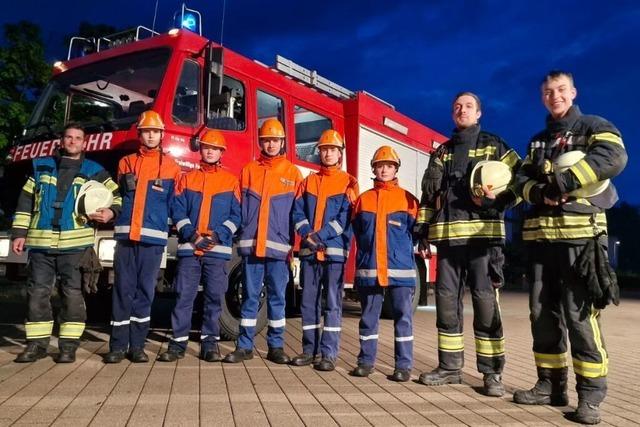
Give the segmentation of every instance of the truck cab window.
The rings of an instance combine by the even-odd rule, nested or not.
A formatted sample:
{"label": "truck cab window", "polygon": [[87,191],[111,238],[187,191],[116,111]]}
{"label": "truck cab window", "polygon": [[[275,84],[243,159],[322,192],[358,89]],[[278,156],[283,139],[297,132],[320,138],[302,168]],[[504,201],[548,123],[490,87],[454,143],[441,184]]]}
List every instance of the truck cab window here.
{"label": "truck cab window", "polygon": [[187,124],[192,125],[198,123],[199,92],[200,82],[200,67],[196,62],[190,61],[185,61],[183,67],[180,80],[177,87],[174,99],[172,114],[174,121],[178,124]]}
{"label": "truck cab window", "polygon": [[[223,77],[221,94],[217,95],[212,91],[210,102],[210,107],[209,116],[207,122],[207,127],[214,129],[241,131],[245,129],[245,88],[241,81],[235,79],[225,75]],[[215,88],[219,81],[218,79],[213,79],[213,85]]]}
{"label": "truck cab window", "polygon": [[316,146],[319,138],[324,130],[332,128],[331,121],[326,117],[296,105],[294,109],[295,136],[296,150],[296,157],[300,160],[316,164],[320,164],[319,152]]}
{"label": "truck cab window", "polygon": [[284,103],[282,99],[262,91],[258,90],[257,93],[257,113],[258,111],[257,123],[258,129],[264,121],[270,118],[276,118],[285,126],[284,115]]}

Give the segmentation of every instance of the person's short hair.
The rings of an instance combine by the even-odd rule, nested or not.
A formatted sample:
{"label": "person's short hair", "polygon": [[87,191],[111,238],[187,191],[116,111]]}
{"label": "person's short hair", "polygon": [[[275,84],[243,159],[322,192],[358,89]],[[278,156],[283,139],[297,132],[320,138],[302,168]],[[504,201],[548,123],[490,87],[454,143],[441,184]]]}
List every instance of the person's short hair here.
{"label": "person's short hair", "polygon": [[460,97],[464,96],[468,96],[472,97],[475,101],[477,106],[477,111],[482,111],[481,102],[479,96],[472,92],[468,91],[462,91],[464,92],[460,92],[455,96],[452,104],[456,104],[455,103]]}
{"label": "person's short hair", "polygon": [[65,135],[67,130],[70,129],[76,129],[82,131],[84,135],[86,135],[86,131],[84,127],[81,124],[73,122],[69,122],[64,128],[62,133],[63,137]]}
{"label": "person's short hair", "polygon": [[542,78],[541,84],[544,84],[552,80],[554,80],[561,77],[565,77],[570,81],[572,85],[575,85],[573,75],[569,72],[562,70],[552,70],[547,73],[543,79]]}

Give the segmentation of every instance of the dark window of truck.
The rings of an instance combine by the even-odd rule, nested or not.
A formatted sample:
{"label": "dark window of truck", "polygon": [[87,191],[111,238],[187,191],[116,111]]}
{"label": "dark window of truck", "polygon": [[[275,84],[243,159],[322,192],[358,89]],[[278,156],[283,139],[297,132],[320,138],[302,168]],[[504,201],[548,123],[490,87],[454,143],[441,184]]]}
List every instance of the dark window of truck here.
{"label": "dark window of truck", "polygon": [[[210,109],[207,123],[207,127],[214,129],[229,130],[233,130],[237,131],[245,129],[245,88],[241,81],[225,75],[222,82],[222,89],[220,95],[216,95],[212,90],[210,101]],[[214,79],[212,84],[215,88],[220,79]]]}
{"label": "dark window of truck", "polygon": [[200,68],[197,62],[189,61],[185,61],[181,74],[180,80],[176,89],[172,112],[172,117],[175,123],[180,124],[186,124],[193,125],[198,123],[199,98],[200,76]]}
{"label": "dark window of truck", "polygon": [[296,142],[296,155],[298,159],[315,164],[320,164],[319,152],[317,148],[317,143],[321,134],[324,130],[332,128],[330,120],[326,117],[296,105],[294,109],[295,136]]}
{"label": "dark window of truck", "polygon": [[258,129],[264,121],[270,118],[278,119],[285,127],[284,114],[284,101],[280,98],[259,90],[257,92],[257,110],[258,114],[257,121]]}

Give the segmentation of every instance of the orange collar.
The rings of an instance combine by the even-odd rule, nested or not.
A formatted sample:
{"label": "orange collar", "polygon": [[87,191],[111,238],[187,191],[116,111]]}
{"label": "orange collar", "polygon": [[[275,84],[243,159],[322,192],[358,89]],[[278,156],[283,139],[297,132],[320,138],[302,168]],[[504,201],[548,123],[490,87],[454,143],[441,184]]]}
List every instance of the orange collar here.
{"label": "orange collar", "polygon": [[329,176],[337,174],[341,169],[339,164],[335,164],[337,165],[330,166],[326,166],[322,165],[319,171],[319,174]]}
{"label": "orange collar", "polygon": [[278,155],[271,157],[265,155],[261,153],[260,157],[258,158],[258,162],[262,165],[268,167],[274,167],[286,159],[287,158],[283,155]]}
{"label": "orange collar", "polygon": [[398,180],[396,177],[395,179],[385,182],[374,179],[374,188],[377,189],[388,190],[393,189],[398,187]]}
{"label": "orange collar", "polygon": [[200,167],[203,172],[217,172],[220,167],[220,163],[219,161],[214,164],[210,164],[205,162],[200,162]]}
{"label": "orange collar", "polygon": [[147,147],[143,145],[141,145],[138,153],[140,156],[147,157],[157,157],[162,154],[162,151],[160,147],[154,149],[150,149]]}

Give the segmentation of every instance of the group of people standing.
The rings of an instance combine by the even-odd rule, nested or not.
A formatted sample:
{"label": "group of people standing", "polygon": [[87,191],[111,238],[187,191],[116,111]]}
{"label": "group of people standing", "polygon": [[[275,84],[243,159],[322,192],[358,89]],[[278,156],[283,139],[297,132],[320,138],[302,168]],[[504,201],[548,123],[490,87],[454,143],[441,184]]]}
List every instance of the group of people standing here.
{"label": "group of people standing", "polygon": [[[359,325],[360,351],[352,376],[366,377],[374,371],[382,298],[390,298],[394,322],[395,381],[410,381],[413,364],[413,299],[416,282],[414,245],[425,259],[433,243],[439,249],[436,294],[439,364],[433,371],[420,374],[419,382],[429,386],[460,383],[464,357],[462,302],[465,286],[472,292],[477,369],[484,377],[484,394],[502,397],[505,344],[497,290],[503,285],[504,211],[523,200],[528,204],[522,237],[529,245],[531,280],[530,308],[538,381],[532,389],[515,391],[513,400],[522,404],[567,405],[567,332],[570,341],[579,400],[575,421],[594,424],[600,421],[599,406],[605,396],[608,358],[600,330],[599,313],[586,286],[577,279],[571,267],[593,239],[600,245],[607,231],[604,211],[617,200],[612,184],[596,198],[575,197],[575,190],[614,177],[622,171],[627,159],[619,130],[601,117],[582,115],[573,101],[578,93],[568,72],[553,71],[542,82],[542,100],[549,113],[546,129],[532,137],[524,161],[500,137],[480,129],[481,99],[471,92],[458,93],[453,102],[454,135],[432,154],[422,181],[421,201],[400,186],[397,176],[402,160],[391,146],[381,146],[371,159],[374,187],[360,195],[357,180],[343,170],[344,139],[336,130],[328,129],[318,139],[320,170],[305,178],[285,156],[285,129],[277,119],[266,119],[259,128],[260,155],[243,168],[239,179],[220,166],[227,146],[222,133],[209,129],[199,140],[201,166],[183,175],[172,158],[161,151],[164,123],[155,111],[143,112],[138,123],[141,150],[120,160],[117,185],[100,166],[82,156],[83,129],[73,124],[66,127],[59,152],[53,157],[34,160],[34,174],[23,187],[12,228],[14,253],[29,248],[27,347],[15,360],[28,363],[44,357],[54,323],[49,300],[55,276],[63,293],[58,362],[73,362],[86,317],[78,267],[83,252],[93,245],[93,224],[115,220],[115,272],[110,350],[104,357],[105,363],[148,362],[144,347],[149,327],[152,299],[171,220],[178,232],[177,302],[172,314],[173,334],[167,349],[157,359],[168,363],[184,357],[189,337],[194,300],[201,280],[205,288],[200,357],[206,361],[236,363],[252,358],[260,297],[264,287],[268,304],[267,359],[277,364],[310,365],[323,372],[335,369],[340,340],[345,263],[354,237],[357,244],[355,284],[363,311]],[[221,305],[227,285],[234,235],[242,262],[243,285],[240,331],[235,350],[223,357],[219,349]],[[302,334],[302,352],[291,358],[284,352],[285,295],[296,232],[300,238]],[[113,191],[114,203],[81,221],[72,208],[79,187],[89,179],[98,180]],[[488,184],[470,192],[470,174],[479,161],[502,161],[515,176],[506,190],[496,194]],[[575,149],[584,153],[582,159],[565,170],[551,170],[555,158]]]}

